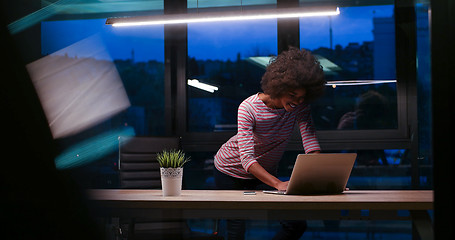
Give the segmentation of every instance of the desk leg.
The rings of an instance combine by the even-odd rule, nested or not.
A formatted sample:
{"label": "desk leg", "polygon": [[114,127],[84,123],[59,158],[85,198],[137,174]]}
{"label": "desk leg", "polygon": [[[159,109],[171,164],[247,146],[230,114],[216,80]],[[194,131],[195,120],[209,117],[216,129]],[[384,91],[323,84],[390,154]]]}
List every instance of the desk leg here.
{"label": "desk leg", "polygon": [[413,224],[413,228],[417,234],[420,238],[417,238],[413,237],[413,239],[428,240],[432,240],[434,239],[433,226],[431,219],[427,211],[423,210],[424,211],[411,211],[412,222]]}
{"label": "desk leg", "polygon": [[104,227],[104,236],[106,240],[120,240],[124,239],[123,233],[119,223],[119,218],[113,217],[107,217],[100,219],[99,220],[99,224]]}

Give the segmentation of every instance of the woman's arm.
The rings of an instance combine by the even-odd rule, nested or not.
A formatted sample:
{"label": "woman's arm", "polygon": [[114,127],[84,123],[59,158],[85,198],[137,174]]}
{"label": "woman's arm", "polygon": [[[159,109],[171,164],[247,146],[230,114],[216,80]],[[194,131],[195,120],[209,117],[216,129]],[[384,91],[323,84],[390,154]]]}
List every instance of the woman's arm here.
{"label": "woman's arm", "polygon": [[280,180],[266,171],[258,162],[254,163],[249,167],[248,171],[261,181],[266,184],[279,190],[285,190],[287,189],[288,181],[284,182]]}
{"label": "woman's arm", "polygon": [[[259,163],[254,163],[249,167],[248,171],[261,181],[266,184],[277,189],[278,190],[286,190],[288,185],[289,181],[284,182],[280,180],[266,171]],[[318,150],[316,151],[310,152],[313,154],[317,154],[321,152]]]}
{"label": "woman's arm", "polygon": [[316,152],[321,150],[316,136],[316,132],[314,127],[313,124],[311,116],[311,109],[310,105],[307,105],[297,113],[297,119],[302,140],[302,143],[305,150],[305,153],[316,153]]}

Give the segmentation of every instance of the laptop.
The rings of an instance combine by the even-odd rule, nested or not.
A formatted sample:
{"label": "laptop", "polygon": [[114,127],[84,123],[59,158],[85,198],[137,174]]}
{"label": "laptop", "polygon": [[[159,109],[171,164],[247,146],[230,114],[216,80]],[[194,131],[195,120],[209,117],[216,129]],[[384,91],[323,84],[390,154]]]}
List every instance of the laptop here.
{"label": "laptop", "polygon": [[298,154],[286,191],[270,190],[263,190],[264,193],[293,195],[308,195],[331,194],[339,194],[344,191],[352,169],[357,156],[357,153],[321,153],[317,154]]}

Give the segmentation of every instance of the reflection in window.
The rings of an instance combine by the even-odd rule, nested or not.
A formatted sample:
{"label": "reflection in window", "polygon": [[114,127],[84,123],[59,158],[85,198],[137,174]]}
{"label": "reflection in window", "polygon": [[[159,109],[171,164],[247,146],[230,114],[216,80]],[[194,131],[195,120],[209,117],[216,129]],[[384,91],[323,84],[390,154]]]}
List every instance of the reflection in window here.
{"label": "reflection in window", "polygon": [[237,130],[237,108],[244,99],[260,91],[260,80],[265,71],[265,67],[269,60],[268,56],[277,55],[276,20],[258,21],[193,24],[188,24],[188,79],[209,85],[218,88],[213,93],[190,84],[188,88],[188,131],[203,132]]}
{"label": "reflection in window", "polygon": [[[85,62],[92,67],[97,75],[109,78],[104,70],[95,65],[96,61],[109,61],[117,71],[130,104],[127,108],[108,117],[77,133],[57,140],[62,154],[58,157],[69,157],[85,155],[90,152],[93,156],[89,162],[70,163],[78,168],[71,169],[81,185],[92,188],[107,188],[116,187],[117,178],[116,165],[118,158],[118,134],[145,136],[152,135],[163,135],[165,127],[164,114],[164,26],[125,28],[115,28],[105,25],[105,19],[91,19],[89,20],[47,21],[41,23],[42,55],[50,55],[59,50],[65,50],[68,46],[76,44],[84,44],[84,40],[96,36],[107,54],[93,59],[94,63]],[[85,55],[98,51],[98,48],[92,49],[83,46],[76,51],[59,54],[67,61],[82,61]],[[98,94],[96,99],[106,100],[119,98],[119,94]],[[85,77],[92,73],[78,69],[78,73]],[[85,93],[74,92],[81,90],[73,87],[70,92],[79,96]],[[74,77],[75,81],[82,81],[83,78]],[[93,91],[95,88],[89,88],[84,91]],[[85,113],[89,111],[80,110]],[[86,104],[89,108],[91,104]]]}
{"label": "reflection in window", "polygon": [[[313,104],[313,117],[317,130],[398,129],[395,57],[395,38],[393,5],[380,5],[382,6],[346,7],[340,9],[341,15],[329,17],[300,18],[300,47],[311,50],[323,67],[328,84],[325,96]],[[259,82],[271,57],[277,54],[276,20],[270,21],[242,22],[238,24],[226,23],[188,24],[188,78],[218,88],[211,93],[193,86],[188,87],[188,130],[194,132],[231,131],[236,129],[236,113],[238,105],[247,97],[261,90]]]}
{"label": "reflection in window", "polygon": [[[89,131],[97,132],[101,129],[112,129],[123,126],[133,127],[136,135],[163,135],[164,123],[164,30],[163,26],[135,28],[115,28],[104,24],[105,19],[93,19],[91,20],[52,21],[42,22],[42,51],[43,55],[51,54],[56,51],[78,42],[87,37],[95,35],[101,38],[109,55],[109,60],[114,62],[128,96],[131,106],[126,110],[104,122],[101,126],[96,126]],[[82,54],[74,52],[70,57],[76,58]]]}
{"label": "reflection in window", "polygon": [[301,48],[309,49],[316,55],[323,66],[328,85],[325,96],[313,104],[313,117],[317,130],[350,129],[397,129],[397,121],[396,76],[395,61],[395,38],[393,5],[383,5],[381,6],[347,7],[340,8],[341,15],[321,18],[300,18],[300,32]]}
{"label": "reflection in window", "polygon": [[395,83],[377,84],[361,86],[353,86],[327,87],[326,92],[324,97],[318,100],[312,106],[314,122],[318,130],[328,130],[337,129],[341,130],[368,129],[396,129],[398,124],[397,119],[397,111],[396,88]]}

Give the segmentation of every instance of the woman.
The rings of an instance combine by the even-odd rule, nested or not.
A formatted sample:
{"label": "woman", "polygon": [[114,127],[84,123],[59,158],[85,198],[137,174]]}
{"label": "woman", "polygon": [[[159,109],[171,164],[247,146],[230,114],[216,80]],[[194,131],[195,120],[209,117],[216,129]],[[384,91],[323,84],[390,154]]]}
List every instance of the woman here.
{"label": "woman", "polygon": [[[280,190],[286,190],[289,181],[280,181],[276,176],[278,166],[294,127],[295,123],[298,123],[305,153],[318,153],[320,149],[311,120],[310,107],[309,102],[321,96],[325,87],[325,82],[322,68],[314,56],[308,51],[291,48],[277,56],[268,66],[262,78],[261,85],[263,92],[252,95],[241,103],[238,110],[238,133],[230,139],[220,148],[215,157],[215,184],[218,189],[243,190],[274,188]],[[282,221],[283,229],[276,235],[274,239],[299,239],[306,227],[306,221]],[[228,220],[228,239],[244,239],[245,225],[243,221]]]}

